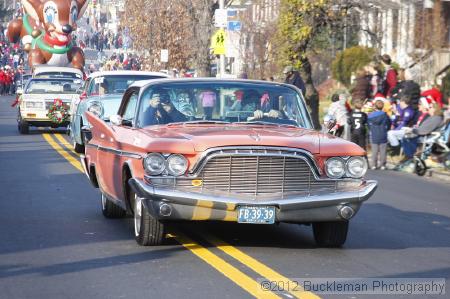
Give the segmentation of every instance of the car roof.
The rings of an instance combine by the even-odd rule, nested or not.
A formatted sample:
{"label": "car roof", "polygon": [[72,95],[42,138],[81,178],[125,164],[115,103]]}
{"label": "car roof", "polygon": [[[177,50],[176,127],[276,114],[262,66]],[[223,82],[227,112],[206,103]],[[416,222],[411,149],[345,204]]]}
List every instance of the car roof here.
{"label": "car roof", "polygon": [[71,78],[30,78],[30,81],[66,81],[73,81],[75,84],[75,81],[80,81],[79,79]]}
{"label": "car roof", "polygon": [[123,75],[140,75],[155,76],[159,76],[163,78],[167,78],[171,77],[166,74],[159,72],[140,71],[122,70],[118,70],[116,71],[98,71],[93,73],[89,75],[89,78],[94,78],[102,76],[111,76],[118,75],[116,76]]}
{"label": "car roof", "polygon": [[42,72],[70,72],[75,73],[82,74],[82,71],[76,68],[66,67],[57,67],[44,65],[41,65],[34,67],[34,74]]}

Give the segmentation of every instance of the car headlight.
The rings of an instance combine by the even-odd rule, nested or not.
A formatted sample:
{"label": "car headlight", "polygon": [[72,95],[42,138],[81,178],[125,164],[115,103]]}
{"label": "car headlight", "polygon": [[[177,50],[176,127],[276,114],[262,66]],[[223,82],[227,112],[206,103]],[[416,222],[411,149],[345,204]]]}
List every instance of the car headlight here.
{"label": "car headlight", "polygon": [[345,175],[346,171],[345,162],[342,158],[338,157],[332,157],[334,158],[329,158],[326,162],[325,166],[325,170],[328,177],[335,179],[341,178]]}
{"label": "car headlight", "polygon": [[94,102],[88,107],[88,111],[94,114],[99,117],[102,117],[103,113],[103,107],[100,103],[96,102]]}
{"label": "car headlight", "polygon": [[147,155],[145,159],[144,160],[144,167],[147,173],[154,176],[162,174],[165,171],[166,167],[166,161],[164,157],[160,154],[154,153]]}
{"label": "car headlight", "polygon": [[35,101],[26,101],[24,102],[25,104],[25,108],[30,109],[41,109],[45,106],[43,106],[43,102]]}
{"label": "car headlight", "polygon": [[351,158],[347,160],[346,167],[348,175],[353,178],[362,178],[366,173],[368,168],[368,164],[366,159],[363,157],[351,157]]}
{"label": "car headlight", "polygon": [[170,175],[176,176],[180,176],[186,173],[186,172],[188,168],[188,162],[186,158],[184,156],[180,155],[171,155],[167,160],[167,169]]}

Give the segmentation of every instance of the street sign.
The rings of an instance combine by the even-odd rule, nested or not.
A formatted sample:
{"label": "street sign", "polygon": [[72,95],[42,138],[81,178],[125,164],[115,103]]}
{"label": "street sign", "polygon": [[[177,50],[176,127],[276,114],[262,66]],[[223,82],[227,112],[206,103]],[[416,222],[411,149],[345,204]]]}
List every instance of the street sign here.
{"label": "street sign", "polygon": [[227,14],[229,18],[230,17],[236,17],[237,15],[237,10],[235,10],[229,9]]}
{"label": "street sign", "polygon": [[215,12],[214,19],[215,27],[222,28],[228,27],[227,26],[227,10],[225,9],[216,9]]}
{"label": "street sign", "polygon": [[229,21],[228,24],[227,29],[230,31],[240,31],[242,26],[242,23],[239,21]]}
{"label": "street sign", "polygon": [[226,33],[224,29],[220,29],[216,31],[212,37],[211,42],[211,47],[213,50],[213,54],[216,55],[225,55],[226,53],[226,49],[225,45],[226,41]]}
{"label": "street sign", "polygon": [[169,53],[168,49],[162,49],[161,52],[161,62],[167,63],[169,60]]}

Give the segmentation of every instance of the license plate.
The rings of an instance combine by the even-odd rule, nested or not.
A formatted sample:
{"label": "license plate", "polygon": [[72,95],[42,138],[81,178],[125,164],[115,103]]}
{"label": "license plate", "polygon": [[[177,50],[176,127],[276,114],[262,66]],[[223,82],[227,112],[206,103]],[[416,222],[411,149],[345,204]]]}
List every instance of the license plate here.
{"label": "license plate", "polygon": [[275,221],[275,207],[267,206],[239,206],[238,209],[238,223],[266,224],[273,224]]}

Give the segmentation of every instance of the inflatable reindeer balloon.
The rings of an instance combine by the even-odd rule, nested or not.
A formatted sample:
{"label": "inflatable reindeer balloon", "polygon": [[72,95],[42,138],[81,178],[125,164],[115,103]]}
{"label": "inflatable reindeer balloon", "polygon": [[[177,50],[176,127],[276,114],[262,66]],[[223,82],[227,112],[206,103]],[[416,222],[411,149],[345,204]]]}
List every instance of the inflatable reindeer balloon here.
{"label": "inflatable reindeer balloon", "polygon": [[28,52],[28,60],[30,67],[39,64],[46,64],[54,66],[71,66],[83,70],[85,62],[83,50],[73,45],[71,34],[76,28],[76,22],[84,13],[88,5],[88,0],[21,0],[24,12],[22,18],[16,19],[9,23],[7,35],[10,41],[15,43],[22,42],[25,51]]}

